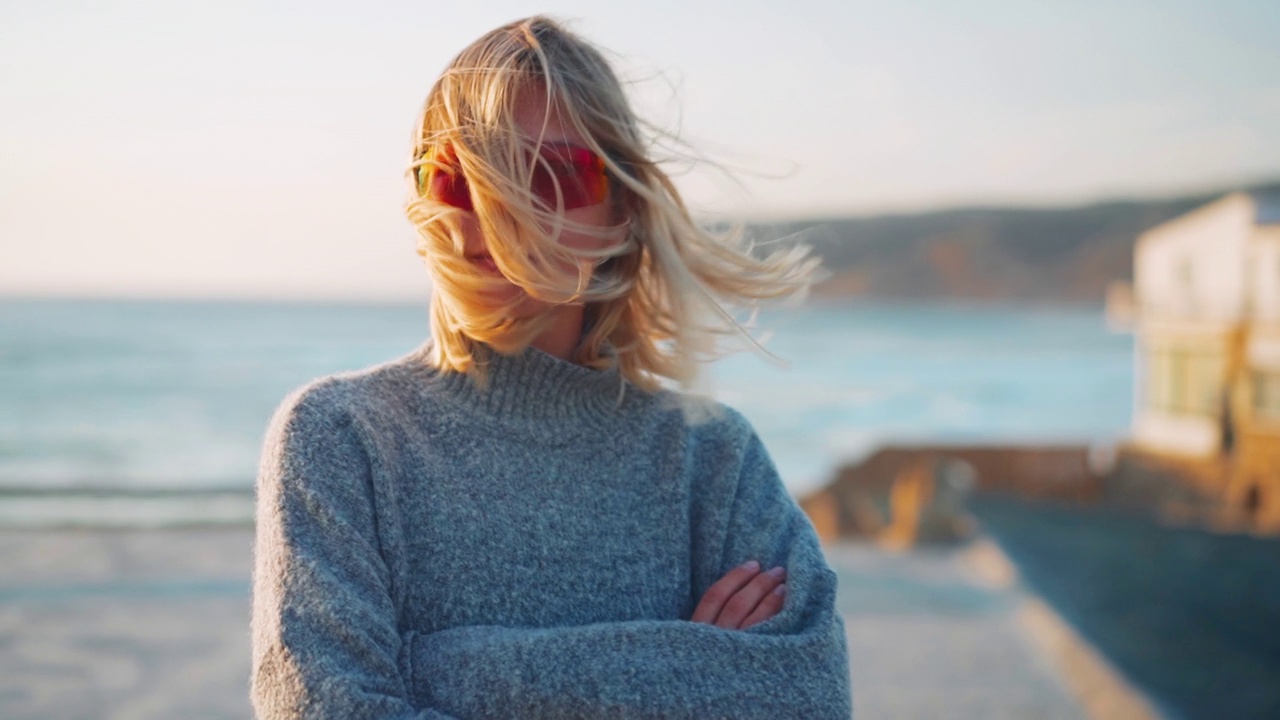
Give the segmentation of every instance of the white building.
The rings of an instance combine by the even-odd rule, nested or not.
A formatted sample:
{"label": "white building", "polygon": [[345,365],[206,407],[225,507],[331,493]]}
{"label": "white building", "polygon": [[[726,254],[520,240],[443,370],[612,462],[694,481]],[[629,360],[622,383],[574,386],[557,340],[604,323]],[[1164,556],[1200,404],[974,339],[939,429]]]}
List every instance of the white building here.
{"label": "white building", "polygon": [[1263,417],[1280,414],[1273,397],[1280,367],[1280,204],[1247,193],[1235,193],[1144,232],[1135,246],[1134,294],[1139,378],[1134,420],[1134,439],[1139,445],[1172,454],[1205,457],[1221,454],[1234,439],[1234,417],[1228,412],[1237,378],[1252,386],[1248,406]]}
{"label": "white building", "polygon": [[1166,456],[1199,460],[1230,459],[1229,469],[1221,483],[1226,496],[1252,512],[1264,508],[1280,522],[1280,198],[1236,192],[1142,233],[1135,246],[1133,298],[1137,380],[1132,441],[1139,447]]}

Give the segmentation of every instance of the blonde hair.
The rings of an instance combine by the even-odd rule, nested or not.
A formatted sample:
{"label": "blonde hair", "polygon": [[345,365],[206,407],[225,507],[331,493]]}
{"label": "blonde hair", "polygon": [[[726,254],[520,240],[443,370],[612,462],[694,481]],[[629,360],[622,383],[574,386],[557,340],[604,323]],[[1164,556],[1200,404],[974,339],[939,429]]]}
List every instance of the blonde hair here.
{"label": "blonde hair", "polygon": [[[620,83],[601,51],[546,16],[532,16],[495,29],[468,46],[449,65],[428,94],[415,133],[410,178],[416,188],[405,212],[420,234],[417,252],[424,258],[435,283],[431,301],[432,363],[441,368],[471,373],[483,382],[479,342],[505,353],[519,352],[550,325],[550,313],[521,316],[516,312],[524,297],[504,297],[494,290],[515,284],[529,296],[551,304],[580,303],[586,306],[587,331],[572,360],[598,370],[615,366],[630,383],[652,392],[667,378],[686,390],[695,386],[701,362],[719,355],[718,340],[736,334],[759,346],[725,306],[753,306],[761,300],[804,295],[820,262],[797,244],[758,258],[740,228],[717,234],[695,223],[669,176],[646,154],[648,143]],[[586,227],[531,197],[529,189],[541,138],[522,138],[514,120],[516,104],[527,90],[540,92],[547,108],[584,138],[589,148],[604,159],[611,187],[609,198],[617,224],[603,228]],[[465,211],[417,194],[417,168],[433,164],[445,147],[451,148],[470,187],[474,216],[503,278],[484,273],[464,257],[461,224]],[[600,239],[601,249],[569,248],[556,241],[563,229]]]}

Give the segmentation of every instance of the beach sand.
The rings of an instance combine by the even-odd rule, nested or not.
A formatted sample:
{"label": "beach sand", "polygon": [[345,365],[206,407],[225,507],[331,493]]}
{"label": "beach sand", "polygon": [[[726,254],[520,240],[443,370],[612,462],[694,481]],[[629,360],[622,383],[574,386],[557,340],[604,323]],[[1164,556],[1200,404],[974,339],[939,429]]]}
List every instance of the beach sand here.
{"label": "beach sand", "polygon": [[[249,617],[252,528],[242,527],[158,530],[2,530],[0,538],[0,718],[248,718]],[[983,545],[893,555],[866,545],[843,544],[829,548],[829,556],[840,577],[840,605],[848,631],[857,718],[1084,718],[1087,701],[1064,670],[1061,657],[1028,620],[1028,597]]]}

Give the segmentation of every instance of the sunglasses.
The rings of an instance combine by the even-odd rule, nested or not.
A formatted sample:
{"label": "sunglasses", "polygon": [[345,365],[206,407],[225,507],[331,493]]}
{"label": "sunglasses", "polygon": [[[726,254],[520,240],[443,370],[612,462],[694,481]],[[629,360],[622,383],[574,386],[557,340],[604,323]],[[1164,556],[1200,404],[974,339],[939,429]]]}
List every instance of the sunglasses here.
{"label": "sunglasses", "polygon": [[[539,161],[534,164],[530,190],[534,197],[550,208],[557,207],[557,187],[565,211],[602,203],[608,195],[609,183],[604,160],[590,149],[566,143],[543,143],[539,152]],[[459,166],[456,155],[451,145],[447,145],[438,153],[429,153],[426,162],[415,168],[418,195],[467,211],[473,210],[468,183]]]}

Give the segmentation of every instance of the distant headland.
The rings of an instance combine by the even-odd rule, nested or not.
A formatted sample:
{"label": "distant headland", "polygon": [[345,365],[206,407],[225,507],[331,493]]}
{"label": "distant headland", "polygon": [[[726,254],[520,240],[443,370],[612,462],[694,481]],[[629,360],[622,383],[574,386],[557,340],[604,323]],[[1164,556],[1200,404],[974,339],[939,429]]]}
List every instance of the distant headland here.
{"label": "distant headland", "polygon": [[959,300],[985,302],[1080,303],[1101,304],[1112,281],[1129,281],[1133,272],[1133,246],[1135,238],[1148,228],[1188,212],[1234,190],[1280,194],[1279,181],[1221,188],[1171,198],[1104,201],[1071,207],[1022,208],[976,207],[863,217],[748,223],[746,233],[763,242],[789,237],[808,243],[822,257],[831,277],[816,287],[813,295],[828,298],[858,297],[891,300]]}

